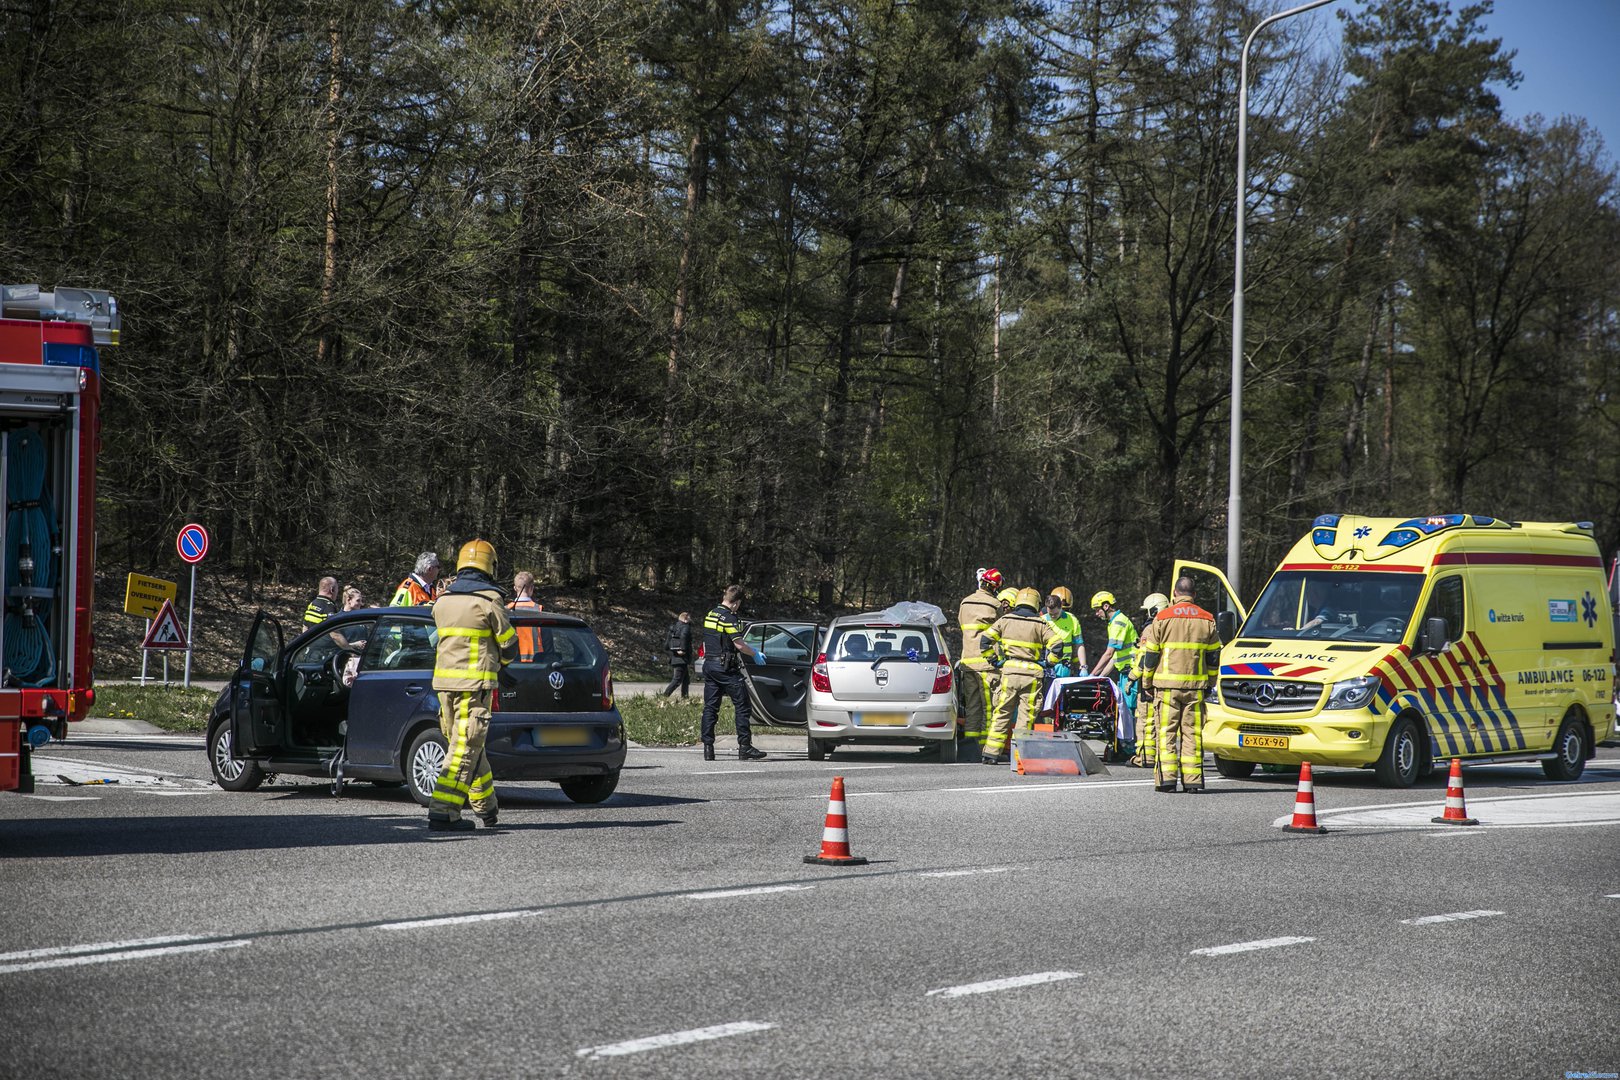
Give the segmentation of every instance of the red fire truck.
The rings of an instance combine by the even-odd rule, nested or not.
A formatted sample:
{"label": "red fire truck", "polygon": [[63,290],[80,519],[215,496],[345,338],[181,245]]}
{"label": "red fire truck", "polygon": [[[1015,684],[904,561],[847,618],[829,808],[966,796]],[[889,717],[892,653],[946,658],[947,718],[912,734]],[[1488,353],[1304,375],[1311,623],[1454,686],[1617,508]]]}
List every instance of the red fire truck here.
{"label": "red fire truck", "polygon": [[31,749],[52,737],[65,738],[68,722],[82,720],[93,701],[93,638],[91,628],[95,547],[95,486],[100,424],[100,372],[97,345],[117,345],[121,322],[116,300],[105,291],[62,287],[46,292],[36,285],[0,286],[0,487],[6,504],[0,519],[0,550],[4,565],[3,609],[0,631],[0,790],[32,791]]}

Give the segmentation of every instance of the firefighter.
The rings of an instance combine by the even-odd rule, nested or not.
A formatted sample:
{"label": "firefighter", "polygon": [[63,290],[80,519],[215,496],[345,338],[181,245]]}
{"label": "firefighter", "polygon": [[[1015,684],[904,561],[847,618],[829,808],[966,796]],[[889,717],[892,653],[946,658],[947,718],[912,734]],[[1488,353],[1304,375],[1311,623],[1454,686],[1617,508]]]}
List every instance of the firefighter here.
{"label": "firefighter", "polygon": [[1203,759],[1202,730],[1205,718],[1204,696],[1218,669],[1221,645],[1213,615],[1195,604],[1192,580],[1183,576],[1175,583],[1173,605],[1162,610],[1150,623],[1141,640],[1143,691],[1150,696],[1157,719],[1157,750],[1155,768],[1155,791],[1175,792],[1178,779],[1184,792],[1203,792]]}
{"label": "firefighter", "polygon": [[700,731],[704,760],[715,760],[715,727],[719,716],[722,696],[729,697],[733,705],[739,760],[762,760],[768,755],[751,744],[751,707],[740,663],[740,656],[762,663],[757,650],[743,639],[737,615],[745,599],[743,587],[734,584],[727,587],[720,602],[706,615],[703,626],[704,666],[704,701]]}
{"label": "firefighter", "polygon": [[[1137,754],[1129,760],[1134,767],[1153,768],[1155,763],[1157,738],[1152,715],[1152,707],[1142,687],[1142,653],[1139,638],[1137,651],[1134,656],[1129,682],[1136,692],[1134,705],[1137,739]],[[1162,610],[1170,605],[1169,598],[1162,593],[1154,592],[1143,600],[1142,607],[1147,613],[1147,620],[1142,632]]]}
{"label": "firefighter", "polygon": [[961,601],[958,610],[958,621],[962,634],[962,655],[957,672],[957,683],[965,717],[965,736],[981,740],[985,737],[987,721],[999,679],[980,649],[980,637],[1001,615],[999,602],[993,592],[1002,586],[1003,577],[997,568],[980,568],[976,573],[976,590]]}
{"label": "firefighter", "polygon": [[338,611],[337,594],[337,578],[328,576],[319,579],[317,594],[307,605],[303,618],[304,626],[315,626]]}
{"label": "firefighter", "polygon": [[1080,621],[1071,611],[1073,604],[1073,594],[1067,587],[1059,586],[1052,589],[1047,598],[1044,619],[1063,635],[1064,641],[1059,649],[1053,672],[1054,678],[1064,678],[1075,674],[1085,667],[1085,651]]}
{"label": "firefighter", "polygon": [[989,765],[1004,763],[1008,760],[1008,745],[1015,726],[1031,724],[1037,711],[1043,673],[1043,665],[1063,640],[1059,632],[1040,615],[1041,594],[1035,588],[1024,588],[1017,593],[1013,609],[999,619],[981,636],[980,647],[1000,674],[994,713],[982,751],[981,763]]}
{"label": "firefighter", "polygon": [[432,603],[435,595],[433,586],[440,573],[440,561],[436,552],[421,552],[416,561],[414,570],[400,583],[389,602],[389,606],[424,606]]}
{"label": "firefighter", "polygon": [[[1114,679],[1122,698],[1125,692],[1127,675],[1132,669],[1138,633],[1136,628],[1128,616],[1119,610],[1114,594],[1105,590],[1093,594],[1090,605],[1096,617],[1106,624],[1107,646],[1091,674]],[[1134,717],[1127,714],[1121,716],[1117,728],[1120,741],[1119,751],[1124,755],[1134,754],[1135,730]]]}
{"label": "firefighter", "polygon": [[1018,589],[1011,587],[1006,587],[996,594],[998,605],[998,618],[1009,613],[1016,604],[1019,593]]}
{"label": "firefighter", "polygon": [[518,656],[517,636],[504,607],[505,594],[495,582],[496,552],[489,542],[476,538],[459,549],[455,582],[432,606],[438,639],[432,686],[440,697],[439,724],[449,746],[434,787],[429,814],[430,831],[467,831],[475,827],[459,815],[466,802],[487,828],[496,826],[498,809],[492,772],[485,751],[493,695],[501,669]]}

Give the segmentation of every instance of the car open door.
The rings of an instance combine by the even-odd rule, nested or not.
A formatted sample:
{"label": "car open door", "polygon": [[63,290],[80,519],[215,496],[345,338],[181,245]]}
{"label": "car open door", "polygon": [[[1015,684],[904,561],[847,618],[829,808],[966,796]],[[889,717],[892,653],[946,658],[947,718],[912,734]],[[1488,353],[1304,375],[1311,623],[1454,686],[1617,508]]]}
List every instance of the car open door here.
{"label": "car open door", "polygon": [[804,727],[807,723],[807,694],[812,666],[824,627],[812,623],[794,622],[751,623],[744,632],[744,640],[761,652],[766,661],[761,666],[744,658],[742,665],[745,683],[756,716],[774,725]]}
{"label": "car open door", "polygon": [[1196,562],[1178,559],[1175,563],[1173,581],[1186,577],[1193,581],[1196,603],[1216,615],[1218,624],[1222,622],[1221,612],[1231,612],[1232,634],[1223,634],[1223,642],[1229,640],[1246,618],[1246,610],[1236,595],[1224,573],[1216,567]]}
{"label": "car open door", "polygon": [[257,614],[248,637],[241,665],[233,679],[231,717],[234,753],[241,758],[269,753],[282,743],[285,733],[285,715],[278,669],[283,647],[282,629],[278,620],[261,610]]}

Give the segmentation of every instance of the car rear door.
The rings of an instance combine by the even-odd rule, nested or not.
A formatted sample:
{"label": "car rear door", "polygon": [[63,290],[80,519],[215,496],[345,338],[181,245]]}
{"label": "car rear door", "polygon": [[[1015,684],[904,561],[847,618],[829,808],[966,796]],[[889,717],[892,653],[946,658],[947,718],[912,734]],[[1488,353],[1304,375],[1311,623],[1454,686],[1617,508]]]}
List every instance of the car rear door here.
{"label": "car rear door", "polygon": [[828,674],[832,697],[839,701],[925,701],[932,692],[938,668],[938,658],[945,653],[934,628],[924,625],[877,624],[847,624],[839,627],[835,640],[828,642],[829,661]]}
{"label": "car rear door", "polygon": [[394,755],[404,753],[404,733],[425,717],[438,715],[438,699],[432,688],[432,671],[436,654],[435,627],[425,609],[399,609],[400,614],[383,616],[371,630],[362,653],[360,667],[349,693],[346,744],[349,761],[361,765],[387,766],[400,764]]}
{"label": "car rear door", "polygon": [[238,757],[262,756],[273,752],[285,739],[285,709],[280,691],[281,679],[278,667],[283,649],[283,634],[278,620],[261,610],[256,615],[247,639],[241,665],[232,682],[231,715],[233,746]]}
{"label": "car rear door", "polygon": [[746,687],[755,712],[775,725],[804,727],[807,723],[807,696],[811,671],[822,630],[817,624],[796,622],[750,623],[743,636],[745,641],[761,653],[766,660],[762,665],[745,660],[742,667]]}

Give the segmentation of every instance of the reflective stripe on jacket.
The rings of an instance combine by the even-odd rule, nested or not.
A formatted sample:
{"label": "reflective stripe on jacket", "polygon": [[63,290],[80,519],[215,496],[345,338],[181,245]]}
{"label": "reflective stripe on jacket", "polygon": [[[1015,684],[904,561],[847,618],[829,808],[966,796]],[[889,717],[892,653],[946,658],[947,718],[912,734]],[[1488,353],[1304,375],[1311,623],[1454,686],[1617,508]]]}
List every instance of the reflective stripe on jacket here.
{"label": "reflective stripe on jacket", "polygon": [[1116,609],[1108,624],[1108,647],[1114,651],[1114,664],[1117,671],[1124,672],[1130,670],[1138,639],[1137,630],[1127,615]]}
{"label": "reflective stripe on jacket", "polygon": [[391,598],[389,606],[421,606],[430,604],[433,599],[431,589],[413,573],[402,581]]}
{"label": "reflective stripe on jacket", "polygon": [[1043,618],[1061,634],[1064,640],[1058,651],[1059,660],[1063,663],[1072,664],[1077,654],[1077,646],[1083,639],[1081,624],[1078,618],[1069,611],[1065,611],[1055,619],[1043,613]]}
{"label": "reflective stripe on jacket", "polygon": [[337,612],[337,605],[335,601],[323,595],[316,595],[307,606],[303,618],[303,623],[307,626],[317,625],[328,617]]}
{"label": "reflective stripe on jacket", "polygon": [[1062,635],[1041,616],[1035,614],[1023,615],[1015,611],[998,619],[982,636],[991,643],[984,655],[1002,658],[1002,670],[1013,672],[1039,673],[1049,650],[1062,645]]}
{"label": "reflective stripe on jacket", "polygon": [[703,638],[706,672],[708,663],[718,663],[717,671],[736,671],[741,667],[736,644],[741,635],[741,629],[735,614],[722,604],[708,611],[703,624]]}
{"label": "reflective stripe on jacket", "polygon": [[981,587],[961,601],[958,612],[958,622],[963,636],[962,657],[963,661],[978,658],[980,654],[979,637],[994,624],[1000,616],[1000,605],[996,597]]}
{"label": "reflective stripe on jacket", "polygon": [[498,590],[491,586],[487,590],[446,592],[432,606],[439,637],[432,685],[435,690],[487,690],[496,686],[501,668],[518,656],[517,634],[508,617]]}
{"label": "reflective stripe on jacket", "polygon": [[1183,601],[1165,609],[1149,625],[1141,637],[1140,648],[1143,656],[1140,668],[1143,680],[1158,690],[1202,690],[1208,688],[1217,670],[1221,645],[1213,615],[1189,601]]}

